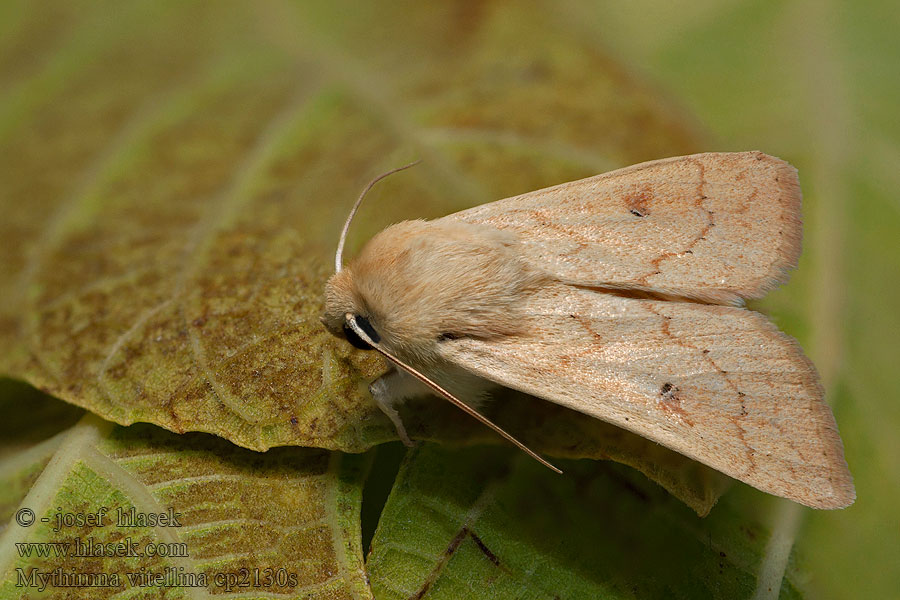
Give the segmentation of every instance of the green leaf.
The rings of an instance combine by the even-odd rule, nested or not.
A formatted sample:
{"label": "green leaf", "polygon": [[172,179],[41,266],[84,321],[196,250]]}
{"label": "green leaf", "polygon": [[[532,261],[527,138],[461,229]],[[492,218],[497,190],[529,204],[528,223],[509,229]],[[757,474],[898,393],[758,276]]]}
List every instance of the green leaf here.
{"label": "green leaf", "polygon": [[[409,454],[383,512],[367,563],[373,590],[377,599],[438,598],[731,598],[750,597],[757,583],[757,574],[767,536],[763,528],[724,500],[708,518],[702,520],[644,479],[617,465],[584,461],[564,462],[565,476],[559,476],[505,449],[472,449],[454,453],[427,444]],[[782,598],[800,598],[790,571],[780,593]]]}
{"label": "green leaf", "polygon": [[[228,592],[234,598],[251,598],[274,593],[291,598],[371,598],[363,566],[360,539],[361,482],[366,470],[366,458],[321,450],[286,448],[259,455],[203,433],[180,436],[146,425],[120,428],[88,414],[72,427],[0,459],[0,487],[3,491],[0,519],[8,523],[0,533],[0,599],[36,594],[45,586],[60,595],[75,589],[79,598],[134,597],[150,592],[156,597],[189,598]],[[42,418],[60,408],[57,400],[20,393],[7,395],[0,406],[4,415],[15,411],[15,405],[27,400],[36,407],[29,422],[18,426],[32,438],[47,428]],[[159,513],[174,521],[155,526],[140,521]],[[62,576],[94,578],[67,586]],[[161,582],[148,583],[150,576],[162,577]],[[30,514],[32,524],[18,524]],[[121,553],[97,556],[97,551]],[[145,584],[132,583],[129,574]]]}
{"label": "green leaf", "polygon": [[[543,448],[557,457],[570,458],[588,457],[615,461],[635,468],[663,487],[702,516],[706,516],[733,480],[703,465],[647,439],[599,420],[590,418],[552,403],[509,390],[495,396],[495,403],[486,409],[492,419],[507,431],[512,431],[530,447]],[[471,431],[468,416],[447,404],[435,406],[424,401],[413,401],[404,412],[407,425],[420,433],[417,437],[426,440],[449,442],[458,445],[491,444],[496,442],[495,434],[485,428]]]}
{"label": "green leaf", "polygon": [[[385,370],[382,361],[328,335],[318,320],[337,233],[354,196],[371,176],[419,156],[423,164],[384,182],[356,221],[351,247],[394,220],[433,216],[642,160],[698,150],[691,126],[586,42],[561,27],[546,27],[544,12],[499,5],[480,8],[382,5],[277,3],[218,6],[139,1],[76,12],[63,5],[25,3],[7,8],[15,22],[2,42],[10,61],[0,66],[0,209],[4,214],[0,257],[0,370],[116,423],[151,422],[176,432],[209,431],[251,449],[298,445],[359,452],[397,436],[367,393],[365,384]],[[722,479],[704,467],[579,414],[533,401],[496,409],[512,430],[549,455],[620,459],[638,467],[704,514],[721,492]],[[448,410],[434,402],[404,412],[414,436],[430,439],[497,443],[498,438],[464,415],[441,418]]]}

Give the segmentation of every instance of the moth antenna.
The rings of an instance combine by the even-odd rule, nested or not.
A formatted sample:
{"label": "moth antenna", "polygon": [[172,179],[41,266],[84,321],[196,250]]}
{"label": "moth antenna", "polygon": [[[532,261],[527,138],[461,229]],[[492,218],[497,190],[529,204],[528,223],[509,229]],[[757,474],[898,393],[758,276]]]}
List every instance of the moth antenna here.
{"label": "moth antenna", "polygon": [[418,164],[422,161],[420,159],[408,164],[391,170],[376,177],[370,181],[361,193],[353,206],[346,219],[341,232],[335,256],[335,273],[342,271],[342,256],[349,227],[364,198],[374,185],[381,180],[391,175],[409,168]]}
{"label": "moth antenna", "polygon": [[507,432],[474,409],[463,402],[439,385],[431,380],[427,376],[403,362],[372,340],[368,334],[356,323],[352,314],[348,313],[345,316],[348,326],[364,341],[390,361],[423,383],[436,393],[449,401],[455,406],[493,430],[521,450],[545,466],[560,474],[563,472]]}

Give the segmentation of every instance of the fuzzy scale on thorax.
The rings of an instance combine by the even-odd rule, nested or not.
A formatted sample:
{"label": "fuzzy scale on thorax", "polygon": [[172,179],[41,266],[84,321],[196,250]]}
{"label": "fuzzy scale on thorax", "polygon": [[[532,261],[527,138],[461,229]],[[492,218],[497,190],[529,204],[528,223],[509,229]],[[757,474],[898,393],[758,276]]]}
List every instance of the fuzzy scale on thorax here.
{"label": "fuzzy scale on thorax", "polygon": [[440,339],[467,337],[488,339],[520,333],[525,326],[526,317],[517,310],[524,297],[547,280],[548,276],[530,266],[523,258],[515,235],[486,226],[456,222],[415,220],[402,222],[387,228],[371,239],[356,258],[330,279],[326,287],[326,325],[334,332],[339,331],[346,313],[367,317],[386,347],[399,355],[420,364],[434,359]]}

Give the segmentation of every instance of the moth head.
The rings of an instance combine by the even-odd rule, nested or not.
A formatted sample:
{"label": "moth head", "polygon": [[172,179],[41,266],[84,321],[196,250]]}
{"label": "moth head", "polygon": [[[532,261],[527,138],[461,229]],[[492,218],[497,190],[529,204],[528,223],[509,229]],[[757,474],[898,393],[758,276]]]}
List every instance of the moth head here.
{"label": "moth head", "polygon": [[353,275],[351,270],[344,269],[331,277],[326,284],[325,305],[325,310],[321,320],[328,331],[337,337],[344,338],[354,347],[365,350],[371,350],[372,346],[358,335],[352,326],[351,321],[366,333],[371,340],[377,343],[381,341],[380,336],[373,326],[372,321],[353,284]]}
{"label": "moth head", "polygon": [[326,309],[323,321],[333,334],[355,341],[345,330],[348,318],[352,320],[375,341],[400,356],[411,360],[429,362],[437,356],[440,344],[460,338],[487,339],[516,334],[524,330],[526,318],[517,311],[520,299],[544,279],[544,275],[531,269],[521,257],[515,235],[489,227],[450,220],[433,221],[406,221],[391,226],[372,238],[355,257],[326,284]]}
{"label": "moth head", "polygon": [[374,344],[418,364],[437,360],[438,344],[464,337],[486,339],[516,334],[525,328],[524,319],[516,309],[520,299],[546,278],[544,274],[531,268],[520,253],[517,236],[512,232],[452,219],[404,221],[391,226],[374,236],[347,265],[343,265],[342,252],[351,219],[366,192],[362,193],[344,225],[335,259],[335,273],[326,284],[325,312],[322,321],[330,332],[363,349]]}
{"label": "moth head", "polygon": [[372,326],[370,318],[360,312],[363,310],[362,303],[354,289],[352,272],[343,268],[343,251],[349,227],[358,209],[369,190],[380,180],[392,174],[414,166],[420,161],[414,162],[387,172],[371,180],[360,194],[346,219],[341,232],[335,256],[335,273],[326,284],[326,308],[321,320],[327,329],[336,337],[343,337],[354,346],[361,349],[372,349],[371,345],[356,332],[357,328],[362,330],[376,344],[380,341],[380,337]]}

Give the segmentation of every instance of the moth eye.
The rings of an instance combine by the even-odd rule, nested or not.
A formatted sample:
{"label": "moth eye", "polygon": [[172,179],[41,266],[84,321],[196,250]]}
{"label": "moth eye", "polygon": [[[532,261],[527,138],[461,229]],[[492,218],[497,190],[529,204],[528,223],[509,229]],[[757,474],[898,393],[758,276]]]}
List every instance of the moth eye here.
{"label": "moth eye", "polygon": [[[364,340],[346,323],[342,326],[345,337],[349,343],[355,347],[364,350],[373,350],[372,346]],[[371,340],[376,343],[380,342],[380,337],[370,323],[367,318],[355,314],[354,318],[355,324],[366,333]]]}
{"label": "moth eye", "polygon": [[372,348],[370,345],[359,337],[356,332],[345,323],[343,326],[343,332],[346,339],[351,345],[359,349],[366,350],[371,350]]}
{"label": "moth eye", "polygon": [[437,340],[439,341],[443,341],[452,340],[458,339],[458,336],[454,334],[445,332],[437,336]]}

